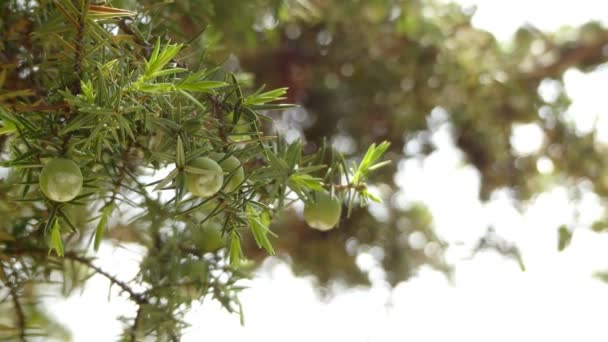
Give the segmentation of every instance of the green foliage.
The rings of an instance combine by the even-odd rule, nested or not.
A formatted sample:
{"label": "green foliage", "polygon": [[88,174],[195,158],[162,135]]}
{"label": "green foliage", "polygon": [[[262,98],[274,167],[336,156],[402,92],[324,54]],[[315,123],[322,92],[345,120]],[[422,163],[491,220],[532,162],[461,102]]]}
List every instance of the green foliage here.
{"label": "green foliage", "polygon": [[371,171],[378,169],[390,163],[390,161],[386,161],[379,163],[375,163],[387,150],[390,145],[388,142],[384,142],[377,147],[375,143],[370,146],[363,158],[356,169],[353,176],[353,184],[357,185],[361,184],[362,180],[368,176]]}
{"label": "green foliage", "polygon": [[[177,340],[185,324],[180,319],[192,301],[212,296],[229,311],[242,314],[238,296],[240,280],[248,277],[254,263],[247,260],[252,250],[245,247],[250,237],[265,255],[275,253],[274,242],[281,238],[270,230],[271,221],[294,202],[308,200],[311,192],[330,187],[335,192],[364,193],[365,185],[341,182],[350,171],[341,167],[343,157],[326,149],[304,152],[301,141],[287,143],[280,135],[269,135],[275,115],[295,105],[281,103],[286,100],[287,88],[267,89],[240,82],[244,74],[206,60],[193,62],[190,54],[199,54],[201,46],[170,43],[167,35],[155,31],[156,19],[144,24],[145,7],[134,11],[86,1],[61,0],[52,2],[12,1],[1,3],[3,27],[9,30],[1,42],[0,57],[23,61],[27,74],[18,66],[0,61],[0,122],[0,162],[10,173],[1,184],[0,263],[2,285],[15,289],[0,302],[0,312],[13,312],[15,326],[7,326],[5,330],[18,333],[22,341],[38,333],[30,327],[35,317],[20,309],[21,303],[36,302],[36,294],[21,291],[28,284],[55,286],[56,274],[63,275],[62,294],[68,295],[95,274],[102,275],[139,307],[134,317],[125,317],[124,341],[146,339]],[[136,278],[139,290],[119,276],[98,267],[93,258],[104,242],[133,243],[146,249]],[[74,186],[72,177],[77,171],[82,188]],[[10,34],[28,36],[26,44]],[[324,154],[333,153],[332,162],[324,162]],[[361,182],[368,176],[369,166],[360,177]],[[56,188],[70,195],[57,197]],[[19,29],[21,20],[28,28]]]}
{"label": "green foliage", "polygon": [[50,241],[49,250],[49,254],[53,249],[57,255],[61,257],[65,256],[64,255],[64,249],[62,240],[61,235],[61,229],[59,223],[57,219],[55,219],[53,224],[52,224]]}
{"label": "green foliage", "polygon": [[263,248],[271,255],[275,254],[274,250],[270,241],[267,235],[271,235],[276,238],[279,237],[275,234],[267,227],[270,223],[270,216],[267,210],[258,211],[251,205],[247,207],[247,215],[252,234],[259,248]]}
{"label": "green foliage", "polygon": [[[136,317],[125,317],[124,340],[177,340],[183,325],[178,319],[192,300],[208,297],[218,300],[228,311],[240,313],[239,282],[256,263],[273,253],[288,260],[296,274],[313,275],[320,286],[336,281],[350,285],[369,284],[371,278],[355,264],[358,255],[381,249],[385,280],[393,286],[411,277],[422,264],[450,273],[442,254],[448,246],[434,233],[432,217],[423,204],[403,204],[395,175],[404,165],[434,153],[436,133],[447,132],[464,159],[480,173],[480,199],[489,199],[495,190],[508,189],[515,200],[524,202],[550,186],[587,184],[601,197],[608,194],[608,155],[594,132],[580,133],[564,114],[571,102],[564,91],[562,76],[570,67],[590,71],[605,62],[606,30],[596,22],[547,34],[528,26],[518,30],[511,42],[498,42],[492,35],[471,25],[471,13],[451,4],[429,0],[320,1],[230,0],[189,1],[119,0],[101,1],[0,1],[0,162],[11,171],[0,183],[0,281],[15,292],[0,304],[0,312],[15,318],[7,329],[10,338],[39,333],[28,324],[20,326],[20,316],[28,323],[40,312],[34,304],[20,315],[11,301],[34,303],[38,294],[25,288],[50,283],[56,274],[67,275],[66,295],[100,270],[140,308]],[[194,196],[187,190],[187,174],[205,173],[190,162],[221,153],[239,159],[245,178],[234,191],[220,190],[212,196]],[[40,170],[50,159],[69,158],[81,167],[85,181],[80,195],[67,203],[49,202],[38,187]],[[136,282],[150,289],[140,293],[112,274],[96,268],[93,255],[105,243],[135,243],[146,250]],[[338,228],[326,233],[310,230],[290,204],[309,201],[315,191],[330,191],[346,207]],[[517,124],[536,124],[542,131],[543,143],[539,150],[523,156],[513,149],[511,138]],[[476,250],[495,249],[525,267],[517,248],[489,231]],[[415,249],[406,242],[412,233],[421,233],[428,242],[424,249]],[[538,88],[549,81],[558,91],[553,100],[539,95]],[[572,236],[567,229],[559,229],[558,249],[566,248]],[[363,205],[379,201],[386,215],[376,216]],[[540,160],[550,160],[555,171],[541,174],[536,166]],[[592,226],[594,231],[605,232],[606,217]],[[55,323],[46,319],[47,334]],[[331,150],[336,145],[344,154]]]}
{"label": "green foliage", "polygon": [[563,225],[559,227],[558,232],[558,251],[563,251],[570,244],[572,237],[572,233],[567,227]]}

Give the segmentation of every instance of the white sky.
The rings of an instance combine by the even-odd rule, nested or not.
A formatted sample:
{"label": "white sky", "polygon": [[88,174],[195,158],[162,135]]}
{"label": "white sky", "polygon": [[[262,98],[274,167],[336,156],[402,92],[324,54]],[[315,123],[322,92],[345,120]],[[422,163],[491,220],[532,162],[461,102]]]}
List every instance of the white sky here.
{"label": "white sky", "polygon": [[[397,183],[405,190],[400,197],[404,202],[423,201],[432,209],[438,234],[453,245],[447,255],[448,261],[456,266],[455,283],[450,285],[443,276],[425,267],[418,276],[390,291],[380,282],[369,289],[346,290],[328,303],[319,302],[308,280],[294,277],[286,265],[279,265],[264,273],[251,282],[251,288],[241,296],[246,315],[246,327],[240,327],[238,318],[223,311],[212,301],[194,310],[188,319],[193,325],[183,341],[215,340],[280,341],[473,341],[606,341],[605,318],[608,314],[608,286],[592,278],[593,271],[608,269],[608,236],[595,234],[584,227],[600,215],[604,209],[595,195],[585,195],[579,206],[582,213],[570,247],[561,253],[557,252],[557,226],[572,222],[576,215],[565,188],[556,188],[537,197],[522,215],[518,214],[506,192],[498,193],[489,204],[481,204],[476,197],[479,181],[477,173],[472,167],[464,166],[445,125],[440,125],[432,138],[439,149],[423,161],[410,160],[401,163]],[[531,23],[542,29],[553,30],[564,24],[577,25],[590,19],[608,19],[608,2],[600,0],[494,0],[459,0],[464,4],[478,4],[474,24],[506,40],[522,23]],[[50,309],[74,331],[74,341],[113,341],[121,328],[112,315],[133,315],[133,307],[115,296],[107,303],[107,281],[96,276],[85,293],[54,304]],[[600,91],[608,85],[608,72],[604,70],[590,75],[570,70],[566,76],[566,90],[575,100],[568,114],[581,132],[588,131],[597,120],[599,127],[608,127],[599,110],[607,107],[605,97]],[[484,232],[488,224],[492,224],[500,235],[516,243],[521,248],[527,271],[521,272],[516,263],[493,252],[482,253],[470,261],[467,257],[471,247]],[[125,275],[135,273],[137,253],[104,245],[99,256],[101,266]],[[542,141],[536,128],[525,125],[516,130],[514,137],[518,151],[525,153],[535,150]],[[601,142],[608,141],[606,134],[599,134]],[[544,162],[538,169],[551,170]]]}

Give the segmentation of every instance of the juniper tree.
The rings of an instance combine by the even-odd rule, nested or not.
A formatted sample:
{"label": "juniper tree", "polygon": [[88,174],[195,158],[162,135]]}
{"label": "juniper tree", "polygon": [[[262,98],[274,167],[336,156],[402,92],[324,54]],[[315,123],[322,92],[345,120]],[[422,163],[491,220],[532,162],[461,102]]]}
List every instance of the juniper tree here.
{"label": "juniper tree", "polygon": [[[272,218],[296,201],[305,201],[310,226],[327,230],[338,224],[342,203],[348,212],[377,198],[367,191],[366,181],[371,172],[387,164],[380,160],[389,143],[373,144],[357,164],[323,145],[318,151],[303,152],[303,143],[268,134],[273,119],[267,114],[293,107],[283,103],[287,89],[253,88],[243,73],[212,64],[197,46],[169,41],[173,37],[146,29],[147,16],[134,11],[88,1],[11,1],[2,3],[2,67],[0,77],[0,108],[2,164],[9,173],[1,184],[0,269],[3,315],[11,317],[2,326],[2,338],[25,341],[38,334],[59,337],[55,323],[40,310],[39,286],[60,282],[62,288],[52,287],[66,294],[82,286],[93,274],[104,276],[138,306],[134,317],[125,317],[124,341],[135,341],[147,337],[177,341],[184,324],[181,319],[190,302],[209,296],[221,303],[228,311],[240,313],[239,280],[247,277],[252,266],[243,251],[242,240],[246,235],[268,254],[273,254],[272,240],[280,238],[269,229]],[[95,264],[95,252],[106,239],[135,242],[146,249],[136,280],[126,281]],[[122,222],[131,239],[117,238],[118,228],[107,230],[112,221]],[[329,201],[338,206],[319,207]]]}
{"label": "juniper tree", "polygon": [[[269,247],[299,274],[313,275],[319,286],[337,281],[349,285],[370,284],[370,275],[356,265],[358,255],[371,251],[383,270],[382,281],[395,286],[425,264],[450,274],[442,253],[448,246],[434,233],[431,214],[422,204],[406,202],[398,172],[434,153],[436,146],[433,136],[446,131],[465,163],[480,174],[480,200],[490,199],[495,191],[507,192],[518,206],[554,184],[568,185],[574,202],[589,188],[601,201],[606,192],[606,147],[595,130],[580,130],[567,114],[570,102],[562,81],[567,70],[593,71],[604,63],[608,35],[604,26],[594,22],[548,34],[528,25],[519,29],[510,42],[501,41],[470,23],[474,11],[437,0],[377,0],[363,1],[311,0],[184,0],[47,1],[0,1],[0,64],[1,158],[11,174],[0,182],[0,241],[2,272],[4,331],[9,340],[41,331],[60,333],[59,325],[40,311],[38,286],[61,278],[65,294],[80,286],[91,273],[103,274],[143,309],[136,315],[125,317],[125,339],[138,339],[132,332],[160,334],[160,340],[179,335],[180,322],[165,319],[178,317],[191,297],[213,296],[232,310],[238,309],[236,282],[253,266],[268,256]],[[134,283],[119,279],[109,270],[97,269],[95,247],[104,242],[141,244],[147,252]],[[44,166],[59,158],[74,161],[83,174],[83,190],[71,202],[52,202],[44,193],[40,178]],[[314,230],[288,208],[302,197],[312,210],[320,187],[333,193],[343,204],[340,228],[325,232]],[[368,198],[364,157],[371,143],[390,140],[386,158],[394,161],[373,175],[384,201],[377,213],[357,205]],[[221,166],[225,183],[213,198],[191,196],[188,184],[194,177],[204,182],[219,175],[199,169],[215,163],[197,160],[206,157]],[[537,151],[523,155],[514,149],[511,138],[520,123],[538,127],[544,142]],[[490,248],[519,259],[516,248],[490,234],[481,238],[476,249]],[[559,227],[559,249],[565,248],[572,234],[572,227]],[[412,247],[407,240],[413,233],[424,235],[424,248]],[[240,168],[228,165],[234,156],[243,167],[243,182],[237,182]],[[606,230],[605,218],[591,228],[599,232]],[[251,263],[235,262],[240,259],[239,247]],[[553,171],[539,171],[538,165],[551,165]],[[553,89],[553,96],[539,93],[539,89]],[[299,109],[276,104],[299,103]],[[325,146],[339,147],[343,157]]]}

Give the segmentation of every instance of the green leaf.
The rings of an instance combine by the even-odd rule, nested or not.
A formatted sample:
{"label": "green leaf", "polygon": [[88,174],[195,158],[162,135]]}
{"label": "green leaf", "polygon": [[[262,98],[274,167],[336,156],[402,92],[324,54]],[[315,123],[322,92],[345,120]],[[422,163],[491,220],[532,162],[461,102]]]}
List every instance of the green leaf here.
{"label": "green leaf", "polygon": [[265,167],[257,170],[255,172],[251,177],[250,175],[250,179],[255,182],[263,181],[267,181],[269,179],[275,179],[279,178],[282,179],[285,177],[285,173],[283,170],[279,170],[269,167]]}
{"label": "green leaf", "polygon": [[135,12],[122,9],[109,7],[105,6],[95,5],[89,5],[88,9],[87,14],[91,19],[99,20],[103,19],[107,20],[108,19],[113,19],[127,17],[133,17],[138,14]]}
{"label": "green leaf", "polygon": [[284,87],[280,88],[274,90],[263,93],[258,93],[264,88],[261,88],[255,93],[247,97],[244,102],[246,106],[257,105],[262,105],[268,102],[277,101],[285,99],[284,95],[287,93],[288,88]]}
{"label": "green leaf", "polygon": [[100,68],[102,77],[108,77],[110,73],[112,73],[115,68],[118,64],[118,59],[114,59],[102,65],[101,66]]}
{"label": "green leaf", "polygon": [[157,191],[162,189],[167,185],[178,175],[179,171],[178,169],[175,169],[169,173],[169,175],[157,184],[153,191]]}
{"label": "green leaf", "polygon": [[328,167],[326,166],[328,165],[313,165],[315,166],[299,167],[297,170],[297,172],[301,174],[306,173],[310,173],[322,170]]}
{"label": "green leaf", "polygon": [[390,145],[390,143],[385,141],[378,145],[374,144],[371,145],[362,159],[354,174],[353,179],[353,184],[358,184],[362,182],[368,175],[370,171],[377,169],[388,164],[388,162],[384,162],[374,165],[374,164],[386,151]]}
{"label": "green leaf", "polygon": [[177,140],[177,141],[176,162],[177,166],[181,168],[185,166],[186,155],[185,152],[182,140],[180,135],[178,135]]}
{"label": "green leaf", "polygon": [[216,175],[223,174],[223,172],[221,171],[216,171],[205,169],[201,169],[193,166],[187,165],[184,167],[184,171],[188,173],[206,175]]}
{"label": "green leaf", "polygon": [[369,171],[373,171],[385,166],[389,165],[393,161],[387,160],[373,165],[368,168]]}
{"label": "green leaf", "polygon": [[519,266],[521,271],[524,272],[526,271],[526,267],[523,259],[520,253],[516,253],[516,258],[518,265]]}
{"label": "green leaf", "polygon": [[267,211],[257,212],[252,206],[248,205],[246,210],[248,222],[257,245],[260,248],[264,248],[269,254],[274,255],[275,253],[271,243],[268,237],[268,233],[276,237],[275,233],[272,233],[268,227],[270,220],[270,216]]}
{"label": "green leaf", "polygon": [[382,199],[369,192],[367,189],[366,189],[361,192],[361,196],[365,196],[364,197],[373,201],[377,203],[382,203]]}
{"label": "green leaf", "polygon": [[593,223],[591,227],[592,230],[597,233],[604,232],[608,231],[608,221],[597,221]]}
{"label": "green leaf", "polygon": [[198,92],[212,93],[211,89],[212,90],[217,88],[224,87],[228,85],[228,83],[219,81],[211,81],[202,80],[198,81],[182,81],[176,85],[177,88],[185,91]]}
{"label": "green leaf", "polygon": [[288,165],[290,169],[294,169],[300,162],[302,153],[302,145],[300,141],[296,141],[288,146],[287,150],[285,154],[285,160]]}
{"label": "green leaf", "polygon": [[235,268],[239,266],[241,262],[243,254],[241,247],[240,239],[237,233],[233,231],[231,235],[231,239],[229,253],[230,262],[231,266]]}
{"label": "green leaf", "polygon": [[206,108],[203,104],[190,94],[187,92],[181,89],[178,89],[179,92],[198,107],[204,111],[206,110]]}
{"label": "green leaf", "polygon": [[9,121],[2,121],[0,124],[0,135],[11,134],[17,132],[16,126],[11,122]]}
{"label": "green leaf", "polygon": [[173,68],[169,69],[166,69],[155,72],[152,76],[152,78],[156,78],[157,77],[179,73],[183,72],[188,71],[188,69],[182,68]]}
{"label": "green leaf", "polygon": [[24,90],[19,90],[8,92],[6,92],[0,95],[0,102],[3,102],[10,99],[18,97],[27,97],[32,96],[35,94],[32,90],[28,89],[22,89]]}
{"label": "green leaf", "polygon": [[[308,190],[323,191],[324,189],[322,183],[322,179],[320,178],[314,177],[308,174],[294,173],[288,178],[291,182],[295,183],[296,186],[301,192],[302,188]],[[295,191],[297,189],[292,189]]]}
{"label": "green leaf", "polygon": [[[232,82],[235,87],[237,99],[239,102],[240,104],[243,100],[243,94],[239,83],[235,74],[233,73],[230,74]],[[234,122],[236,122],[238,121],[238,117],[237,117]]]}
{"label": "green leaf", "polygon": [[113,204],[109,204],[109,205],[105,207],[102,213],[102,215],[97,226],[95,235],[94,244],[94,251],[98,251],[100,244],[102,240],[104,231],[107,226],[107,222],[112,213],[114,206]]}
{"label": "green leaf", "polygon": [[149,68],[149,65],[153,63],[153,62],[157,60],[160,52],[160,38],[157,38],[154,48],[151,54],[148,62],[146,67]]}
{"label": "green leaf", "polygon": [[269,159],[270,165],[274,168],[281,170],[286,173],[290,170],[290,168],[286,161],[277,157],[273,152],[267,154]]}
{"label": "green leaf", "polygon": [[143,92],[150,93],[169,93],[175,90],[175,86],[171,83],[157,83],[153,84],[141,84],[137,85],[136,89]]}
{"label": "green leaf", "polygon": [[570,244],[572,237],[572,232],[565,226],[563,225],[559,227],[558,234],[558,251],[563,251]]}
{"label": "green leaf", "polygon": [[144,80],[148,80],[155,77],[158,73],[160,71],[179,53],[183,46],[184,45],[179,44],[173,45],[169,44],[165,46],[161,49],[160,44],[160,39],[158,39],[156,43],[155,48],[149,60],[146,64],[145,69]]}
{"label": "green leaf", "polygon": [[82,93],[84,96],[87,102],[91,104],[95,102],[95,95],[93,87],[91,80],[87,80],[85,83],[85,81],[81,81],[81,85]]}
{"label": "green leaf", "polygon": [[52,250],[54,250],[58,256],[63,257],[64,255],[63,243],[62,243],[60,227],[58,222],[59,221],[55,219],[55,221],[51,230],[51,235],[49,253],[49,255]]}
{"label": "green leaf", "polygon": [[602,281],[603,282],[608,283],[608,273],[607,271],[603,271],[601,272],[596,272],[592,275],[596,278]]}

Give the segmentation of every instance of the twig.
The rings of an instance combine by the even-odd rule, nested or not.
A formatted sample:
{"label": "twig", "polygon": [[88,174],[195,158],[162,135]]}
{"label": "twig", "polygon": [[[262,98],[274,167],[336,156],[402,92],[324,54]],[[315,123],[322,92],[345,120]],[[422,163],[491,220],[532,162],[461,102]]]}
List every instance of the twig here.
{"label": "twig", "polygon": [[[62,103],[54,104],[31,105],[16,105],[11,108],[17,112],[45,112],[62,113],[67,113],[70,106],[66,101]],[[35,99],[38,101],[39,99]]]}
{"label": "twig", "polygon": [[115,181],[111,199],[110,199],[109,203],[114,203],[117,198],[117,197],[122,186],[122,183],[124,179],[126,174],[126,170],[127,166],[125,160],[127,160],[128,154],[128,152],[132,145],[130,141],[129,142],[126,148],[123,153],[122,155],[122,159],[123,163],[122,167],[118,167],[119,171]]}
{"label": "twig", "polygon": [[224,152],[227,152],[227,148],[229,143],[227,137],[224,119],[221,112],[219,107],[222,107],[222,110],[226,108],[222,106],[222,102],[212,96],[209,96],[209,98],[212,103],[212,114],[218,122],[218,134],[223,142],[224,144],[223,148]]}
{"label": "twig", "polygon": [[66,253],[64,257],[73,260],[77,261],[83,264],[92,269],[97,273],[103,276],[108,279],[111,283],[115,284],[120,287],[123,291],[127,292],[132,300],[139,305],[146,304],[147,300],[141,294],[134,291],[130,286],[123,282],[119,280],[114,276],[108,273],[99,267],[92,264],[90,260],[72,253]]}
{"label": "twig", "polygon": [[[141,294],[136,292],[128,285],[94,264],[89,259],[72,252],[68,252],[64,254],[64,258],[67,259],[76,261],[90,268],[110,281],[111,283],[116,285],[129,295],[130,299],[139,305],[148,303],[147,299]],[[10,249],[1,251],[5,254],[10,255],[39,255],[46,256],[48,251],[37,248],[31,248],[33,249],[20,250],[22,249],[16,250]]]}
{"label": "twig", "polygon": [[[22,305],[19,300],[18,294],[15,288],[15,285],[11,282],[7,281],[5,284],[9,289],[9,293],[12,300],[16,315],[17,319],[17,323],[19,330],[19,338],[21,342],[26,342],[26,325],[25,316]],[[0,267],[2,267],[2,271],[5,275],[6,273],[2,265],[0,263]]]}
{"label": "twig", "polygon": [[328,189],[333,188],[338,191],[341,191],[353,189],[357,191],[362,191],[366,189],[367,189],[367,185],[365,183],[355,184],[350,183],[348,184],[337,184],[325,183],[324,182],[323,187]]}
{"label": "twig", "polygon": [[555,62],[545,66],[539,66],[533,71],[524,75],[534,80],[549,77],[556,77],[569,68],[581,64],[588,60],[596,58],[601,58],[602,61],[606,59],[602,57],[602,52],[608,42],[608,33],[604,33],[596,42],[589,44],[581,44],[577,46],[569,48],[564,48],[560,49],[556,47],[559,56]]}
{"label": "twig", "polygon": [[26,342],[26,332],[25,317],[22,306],[19,301],[17,292],[13,286],[9,285],[9,289],[13,302],[15,310],[17,317],[17,321],[19,329],[19,337],[22,342]]}
{"label": "twig", "polygon": [[133,324],[131,328],[130,335],[130,342],[136,342],[137,334],[137,330],[141,315],[143,310],[141,305],[140,305],[136,314]]}
{"label": "twig", "polygon": [[9,285],[9,289],[13,302],[15,310],[17,317],[17,321],[19,329],[19,337],[22,342],[26,342],[26,333],[25,316],[16,291],[15,288]]}
{"label": "twig", "polygon": [[88,1],[85,1],[82,8],[81,7],[81,12],[78,18],[78,24],[75,45],[76,50],[74,60],[75,58],[75,63],[74,68],[77,78],[72,85],[72,92],[75,94],[80,94],[82,91],[81,85],[82,73],[83,44],[84,44],[85,18],[87,13],[88,7]]}
{"label": "twig", "polygon": [[127,22],[128,19],[123,19],[118,22],[119,28],[125,33],[134,37],[135,42],[143,47],[145,52],[144,56],[147,60],[150,57],[152,50],[153,45],[147,41],[140,35],[135,32]]}

